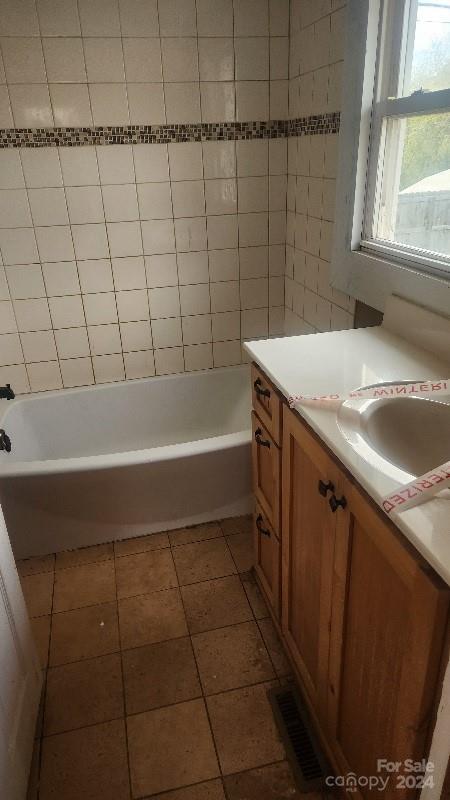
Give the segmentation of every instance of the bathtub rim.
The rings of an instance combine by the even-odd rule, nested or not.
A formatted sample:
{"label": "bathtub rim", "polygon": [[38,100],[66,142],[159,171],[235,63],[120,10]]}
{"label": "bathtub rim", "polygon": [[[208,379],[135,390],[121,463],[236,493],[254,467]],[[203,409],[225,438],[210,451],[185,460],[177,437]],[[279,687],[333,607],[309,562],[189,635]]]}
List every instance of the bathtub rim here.
{"label": "bathtub rim", "polygon": [[[0,460],[0,480],[18,477],[29,477],[43,475],[64,474],[120,468],[135,465],[146,464],[196,456],[216,450],[240,447],[251,442],[251,428],[249,415],[249,427],[240,431],[197,439],[193,439],[174,444],[94,455],[65,458],[10,462]],[[17,396],[13,401],[3,401],[0,405],[0,426],[7,425],[8,412],[18,404],[22,405],[51,397],[62,397],[88,391],[96,392],[106,388],[125,387],[129,385],[150,384],[155,381],[162,380],[169,382],[181,379],[195,379],[196,377],[214,374],[226,374],[232,371],[246,372],[250,376],[249,364],[242,364],[225,367],[142,378],[126,381],[115,381],[85,386],[31,393]]]}

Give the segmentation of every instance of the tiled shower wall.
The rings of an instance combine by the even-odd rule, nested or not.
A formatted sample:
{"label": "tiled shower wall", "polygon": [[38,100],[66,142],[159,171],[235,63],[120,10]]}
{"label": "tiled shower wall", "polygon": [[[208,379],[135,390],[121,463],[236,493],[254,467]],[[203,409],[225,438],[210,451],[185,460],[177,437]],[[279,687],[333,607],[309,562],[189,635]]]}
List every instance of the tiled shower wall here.
{"label": "tiled shower wall", "polygon": [[[287,230],[285,303],[286,307],[285,330],[288,335],[353,327],[354,300],[330,286],[330,265],[333,237],[335,206],[335,190],[339,134],[334,133],[288,138],[288,153]],[[340,0],[291,0],[290,9],[289,110],[289,118],[307,117],[340,111],[342,70],[345,40],[345,3]]]}
{"label": "tiled shower wall", "polygon": [[[7,147],[0,150],[0,250],[3,263],[0,274],[0,383],[10,382],[19,393],[241,363],[241,339],[283,333],[284,312],[285,230],[287,142],[286,138],[219,141],[177,141],[176,126],[168,134],[169,144],[103,144],[68,147]],[[4,69],[0,70],[0,128],[15,128],[15,144],[28,142],[29,133],[16,129],[91,128],[91,137],[100,126],[114,126],[262,121],[287,117],[289,0],[57,0],[0,0],[0,42]]]}

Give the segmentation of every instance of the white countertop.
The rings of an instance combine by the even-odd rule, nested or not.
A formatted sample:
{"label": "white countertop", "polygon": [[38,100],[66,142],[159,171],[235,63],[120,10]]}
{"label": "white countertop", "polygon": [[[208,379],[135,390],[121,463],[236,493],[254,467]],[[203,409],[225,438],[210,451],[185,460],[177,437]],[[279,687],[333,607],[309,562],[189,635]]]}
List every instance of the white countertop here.
{"label": "white countertop", "polygon": [[[449,378],[449,363],[383,327],[377,327],[246,342],[245,349],[286,398],[296,395],[321,395],[331,393],[345,393],[363,386],[396,380],[440,379]],[[416,507],[401,513],[392,513],[391,519],[444,580],[450,585],[450,489]],[[335,411],[306,406],[296,406],[299,413],[374,500],[380,506],[383,497],[400,485],[370,465],[357,454],[339,430]]]}

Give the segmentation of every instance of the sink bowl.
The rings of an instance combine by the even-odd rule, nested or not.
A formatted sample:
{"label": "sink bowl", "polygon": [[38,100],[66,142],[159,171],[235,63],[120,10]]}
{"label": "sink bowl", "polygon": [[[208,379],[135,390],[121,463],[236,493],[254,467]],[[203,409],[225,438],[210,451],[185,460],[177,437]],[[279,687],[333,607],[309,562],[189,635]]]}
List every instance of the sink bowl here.
{"label": "sink bowl", "polygon": [[356,452],[373,466],[395,480],[405,483],[450,460],[450,397],[438,400],[413,396],[402,396],[393,398],[367,399],[349,399],[342,404],[338,412],[337,419],[341,432]]}

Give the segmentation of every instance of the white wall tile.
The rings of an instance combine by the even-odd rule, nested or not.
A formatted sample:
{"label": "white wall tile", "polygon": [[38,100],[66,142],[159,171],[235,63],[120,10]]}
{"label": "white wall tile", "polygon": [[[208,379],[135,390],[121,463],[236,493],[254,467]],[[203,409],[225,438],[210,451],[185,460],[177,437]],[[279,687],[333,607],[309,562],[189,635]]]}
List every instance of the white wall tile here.
{"label": "white wall tile", "polygon": [[84,49],[87,78],[90,83],[118,83],[123,82],[125,76],[122,43],[120,38],[94,37],[84,39]]}
{"label": "white wall tile", "polygon": [[208,254],[206,250],[199,252],[194,252],[178,253],[177,257],[178,267],[178,275],[180,285],[204,283],[208,283],[209,279],[208,262]]}
{"label": "white wall tile", "polygon": [[89,344],[86,327],[81,327],[77,328],[65,328],[54,331],[57,349],[60,359],[68,359],[89,356],[90,352]]}
{"label": "white wall tile", "polygon": [[180,317],[173,317],[175,318],[156,319],[152,320],[152,334],[154,347],[157,348],[173,347],[182,345],[182,338],[181,321]]}
{"label": "white wall tile", "polygon": [[118,4],[117,0],[98,0],[94,3],[90,0],[79,0],[78,4],[82,31],[83,36],[120,36],[121,31]]}
{"label": "white wall tile", "polygon": [[72,233],[76,257],[79,260],[90,259],[105,258],[109,256],[109,252],[108,241],[106,233],[106,225],[100,224],[94,224],[72,225]]}
{"label": "white wall tile", "polygon": [[66,37],[62,38],[43,38],[43,47],[47,74],[47,78],[50,83],[75,83],[86,82],[87,78],[86,74],[84,54],[82,42],[81,38],[73,38]]}
{"label": "white wall tile", "polygon": [[162,82],[161,50],[160,45],[160,40],[155,38],[149,41],[147,38],[127,38],[123,38],[123,51],[125,66],[126,81],[134,83],[139,82],[147,83],[150,82]]}
{"label": "white wall tile", "polygon": [[17,189],[15,190],[0,190],[0,227],[5,228],[31,227],[31,217],[28,203],[27,194],[25,189]]}
{"label": "white wall tile", "polygon": [[222,178],[228,178],[236,176],[236,150],[234,141],[223,141],[213,142],[204,142],[202,146],[203,150],[203,157],[204,175],[205,179]]}
{"label": "white wall tile", "polygon": [[200,216],[205,214],[205,206],[204,181],[180,181],[174,183],[172,187],[173,216],[177,218],[184,217],[193,217]]}
{"label": "white wall tile", "polygon": [[264,213],[247,213],[245,214],[239,214],[239,244],[244,247],[263,245],[268,243],[268,215]]}
{"label": "white wall tile", "polygon": [[160,182],[158,183],[141,183],[137,185],[137,189],[139,204],[139,212],[140,218],[144,220],[155,219],[167,219],[172,217],[172,202],[170,182]]}
{"label": "white wall tile", "polygon": [[13,118],[12,113],[9,94],[7,86],[0,86],[0,124],[2,128],[10,128],[14,127],[14,122]]}
{"label": "white wall tile", "polygon": [[88,293],[107,292],[112,291],[114,287],[112,275],[111,263],[109,259],[97,259],[93,260],[78,261],[78,271],[81,288],[82,293]]}
{"label": "white wall tile", "polygon": [[38,226],[46,226],[67,225],[69,221],[66,204],[65,194],[63,188],[41,188],[39,189],[28,189],[28,195],[34,224]]}
{"label": "white wall tile", "polygon": [[150,310],[150,315],[152,320],[162,318],[180,316],[180,303],[178,287],[165,287],[163,288],[153,288],[148,290],[148,294]]}
{"label": "white wall tile", "polygon": [[235,39],[235,47],[236,81],[265,80],[269,79],[269,37],[256,37],[252,36],[239,38]]}
{"label": "white wall tile", "polygon": [[83,295],[83,303],[86,321],[86,325],[99,325],[117,322],[118,318],[116,299],[114,292],[104,292],[96,294]]}
{"label": "white wall tile", "polygon": [[68,388],[80,386],[86,386],[94,383],[94,376],[91,358],[72,358],[74,359],[61,360],[60,363],[61,374],[64,387]]}
{"label": "white wall tile", "polygon": [[268,179],[266,175],[265,177],[247,177],[238,179],[238,209],[240,213],[255,212],[264,211],[268,210],[268,191]]}
{"label": "white wall tile", "polygon": [[122,290],[146,288],[146,276],[144,264],[144,258],[141,256],[134,257],[112,258],[112,264],[114,283],[116,291]]}
{"label": "white wall tile", "polygon": [[268,0],[233,0],[234,12],[234,28],[236,36],[265,36],[269,34],[269,13]]}
{"label": "white wall tile", "polygon": [[206,206],[206,212],[208,215],[225,214],[235,214],[237,210],[237,183],[235,179],[230,178],[228,179],[210,179],[205,182]]}
{"label": "white wall tile", "polygon": [[19,84],[46,83],[46,73],[41,41],[39,38],[25,37],[4,38],[2,37],[0,41],[7,83],[12,84]]}
{"label": "white wall tile", "polygon": [[234,78],[234,43],[232,37],[199,38],[198,43],[199,65],[200,81],[232,81]]}
{"label": "white wall tile", "polygon": [[110,252],[112,257],[117,257],[135,255],[140,255],[142,252],[142,244],[141,231],[139,222],[123,222],[107,223],[107,229]]}
{"label": "white wall tile", "polygon": [[156,375],[172,374],[184,371],[183,347],[175,347],[173,348],[158,349],[154,350],[155,366]]}
{"label": "white wall tile", "polygon": [[12,299],[21,299],[45,297],[45,289],[42,274],[41,266],[38,264],[32,264],[28,265],[6,266],[6,272],[10,293]]}
{"label": "white wall tile", "polygon": [[134,125],[141,124],[162,124],[166,122],[166,117],[163,87],[161,83],[129,83],[127,87],[130,124]]}
{"label": "white wall tile", "polygon": [[78,8],[76,0],[37,0],[37,8],[39,19],[41,34],[44,36],[67,37],[80,35],[80,26],[78,14]]}
{"label": "white wall tile", "polygon": [[236,365],[241,363],[241,345],[240,341],[226,341],[224,342],[215,342],[213,345],[213,351],[214,367],[220,367]]}
{"label": "white wall tile", "polygon": [[2,149],[0,152],[0,189],[17,189],[21,188],[25,185],[19,151],[15,149]]}
{"label": "white wall tile", "polygon": [[172,219],[160,220],[143,221],[141,225],[144,253],[148,255],[172,253],[175,252],[175,243],[174,224]]}
{"label": "white wall tile", "polygon": [[57,328],[68,327],[78,327],[85,324],[85,318],[81,296],[75,295],[76,296],[51,297],[48,301],[53,327]]}
{"label": "white wall tile", "polygon": [[136,379],[149,377],[155,375],[155,366],[153,350],[147,350],[147,351],[123,353],[125,367],[126,379]]}
{"label": "white wall tile", "polygon": [[198,121],[200,117],[200,96],[199,85],[196,81],[189,83],[167,83],[164,88],[166,109],[166,115],[167,123],[192,123]]}
{"label": "white wall tile", "polygon": [[[84,224],[104,222],[104,214],[101,190],[99,186],[81,186],[77,187],[67,187],[65,191],[70,221],[73,224]],[[108,189],[113,187],[104,187]]]}
{"label": "white wall tile", "polygon": [[236,108],[235,85],[233,82],[223,82],[201,82],[201,109],[203,122],[214,122],[219,118],[225,122],[234,121],[236,118]]}
{"label": "white wall tile", "polygon": [[[40,330],[47,330],[52,327],[49,309],[49,305],[47,299],[28,299],[26,300],[18,300],[14,301],[14,311],[17,322],[17,329],[21,332]],[[0,329],[0,332],[10,332],[4,331]]]}
{"label": "white wall tile", "polygon": [[20,337],[24,356],[26,362],[37,362],[55,360],[57,357],[57,353],[53,331],[37,331],[22,333]]}
{"label": "white wall tile", "polygon": [[227,312],[216,313],[212,315],[212,331],[213,341],[222,341],[235,340],[240,338],[240,311],[233,311]]}
{"label": "white wall tile", "polygon": [[212,344],[197,344],[184,347],[184,358],[186,371],[194,371],[212,368],[213,364],[212,348]]}
{"label": "white wall tile", "polygon": [[39,259],[34,229],[28,228],[17,228],[15,229],[0,229],[0,250],[5,264],[24,264],[37,262]]}
{"label": "white wall tile", "polygon": [[233,5],[232,0],[197,0],[197,14],[198,36],[216,37],[229,36],[233,36]]}
{"label": "white wall tile", "polygon": [[27,368],[30,384],[31,391],[40,391],[53,390],[62,388],[62,380],[58,361],[49,361],[45,362],[28,364]]}
{"label": "white wall tile", "polygon": [[96,147],[101,184],[122,184],[134,182],[135,176],[133,158],[133,153],[131,145],[111,145],[107,147]]}
{"label": "white wall tile", "polygon": [[39,254],[42,261],[55,261],[72,260],[74,257],[74,252],[70,227],[61,225],[52,227],[35,227]]}
{"label": "white wall tile", "polygon": [[62,185],[62,179],[58,149],[49,147],[44,148],[31,149],[21,148],[20,153],[27,188],[57,187]]}
{"label": "white wall tile", "polygon": [[9,93],[10,101],[15,127],[21,128],[50,127],[53,125],[53,116],[50,99],[49,91],[47,85],[41,84],[22,84],[12,85],[9,86]]}
{"label": "white wall tile", "polygon": [[88,90],[86,85],[78,84],[50,84],[50,92],[54,115],[55,125],[61,127],[80,127],[92,125],[93,120],[91,110],[90,100]]}
{"label": "white wall tile", "polygon": [[170,170],[170,176],[172,181],[201,179],[203,176],[202,151],[202,147],[201,143],[188,143],[184,144],[178,143],[170,143],[168,147]]}
{"label": "white wall tile", "polygon": [[164,82],[174,82],[199,81],[198,54],[197,39],[192,37],[178,37],[176,38],[161,38],[161,47],[163,71]]}
{"label": "white wall tile", "polygon": [[177,251],[182,252],[205,250],[207,246],[206,225],[206,217],[192,217],[190,218],[183,218],[175,219],[175,231]]}
{"label": "white wall tile", "polygon": [[95,379],[96,383],[104,383],[124,380],[125,376],[123,358],[121,354],[115,354],[111,355],[95,356],[92,359]]}
{"label": "white wall tile", "polygon": [[107,325],[88,326],[88,334],[92,356],[97,356],[118,353],[122,353],[119,324],[105,324]]}
{"label": "white wall tile", "polygon": [[18,333],[0,334],[0,366],[10,365],[23,363],[24,357]]}
{"label": "white wall tile", "polygon": [[127,352],[143,350],[147,350],[152,347],[152,337],[151,333],[150,322],[145,320],[145,321],[126,322],[120,324],[120,329],[123,351]]}
{"label": "white wall tile", "polygon": [[16,324],[15,313],[14,314],[16,303],[14,307],[11,301],[0,301],[0,334],[15,333],[18,328],[18,324]]}
{"label": "white wall tile", "polygon": [[88,147],[60,148],[59,150],[60,162],[65,187],[82,187],[96,185],[100,183],[98,168],[96,150],[95,146],[86,146]]}
{"label": "white wall tile", "polygon": [[210,279],[212,282],[234,280],[238,279],[239,275],[239,258],[238,251],[235,247],[234,249],[209,250],[209,269]]}
{"label": "white wall tile", "polygon": [[133,182],[132,184],[114,185],[102,186],[102,192],[105,217],[108,222],[116,222],[137,220],[139,216],[137,200],[136,186]]}
{"label": "white wall tile", "polygon": [[187,345],[205,343],[212,341],[211,316],[208,314],[203,314],[201,315],[186,316],[182,318],[183,344]]}
{"label": "white wall tile", "polygon": [[169,36],[197,36],[195,0],[164,0],[159,7],[159,12],[160,32],[162,37]]}
{"label": "white wall tile", "polygon": [[117,309],[120,322],[139,321],[149,319],[149,306],[147,290],[127,290],[116,292],[116,297]]}
{"label": "white wall tile", "polygon": [[217,312],[234,311],[240,309],[239,285],[239,281],[226,281],[228,282],[212,283],[210,285],[211,307],[211,312]]}
{"label": "white wall tile", "polygon": [[129,116],[127,96],[125,85],[121,83],[110,84],[104,83],[91,83],[89,86],[89,91],[92,109],[93,123],[99,126],[127,125],[129,122]]}
{"label": "white wall tile", "polygon": [[179,287],[181,312],[182,316],[194,315],[199,314],[209,313],[211,309],[209,284],[199,284],[195,285],[184,285]]}
{"label": "white wall tile", "polygon": [[219,215],[217,216],[208,216],[207,220],[208,242],[209,249],[221,249],[236,248],[238,245],[238,232],[237,215]]}
{"label": "white wall tile", "polygon": [[147,284],[148,288],[153,288],[169,286],[176,286],[178,283],[177,260],[175,254],[162,254],[164,255],[145,256],[145,264]]}
{"label": "white wall tile", "polygon": [[6,36],[35,36],[39,35],[39,24],[34,0],[21,0],[20,3],[15,0],[1,0],[0,5],[0,13],[2,21],[2,33]]}
{"label": "white wall tile", "polygon": [[154,182],[164,182],[169,180],[168,153],[166,144],[139,144],[133,146],[133,150],[136,179],[137,183]]}
{"label": "white wall tile", "polygon": [[145,4],[140,0],[119,0],[119,4],[122,34],[125,36],[154,37],[159,35],[158,5],[157,0],[145,0]]}

